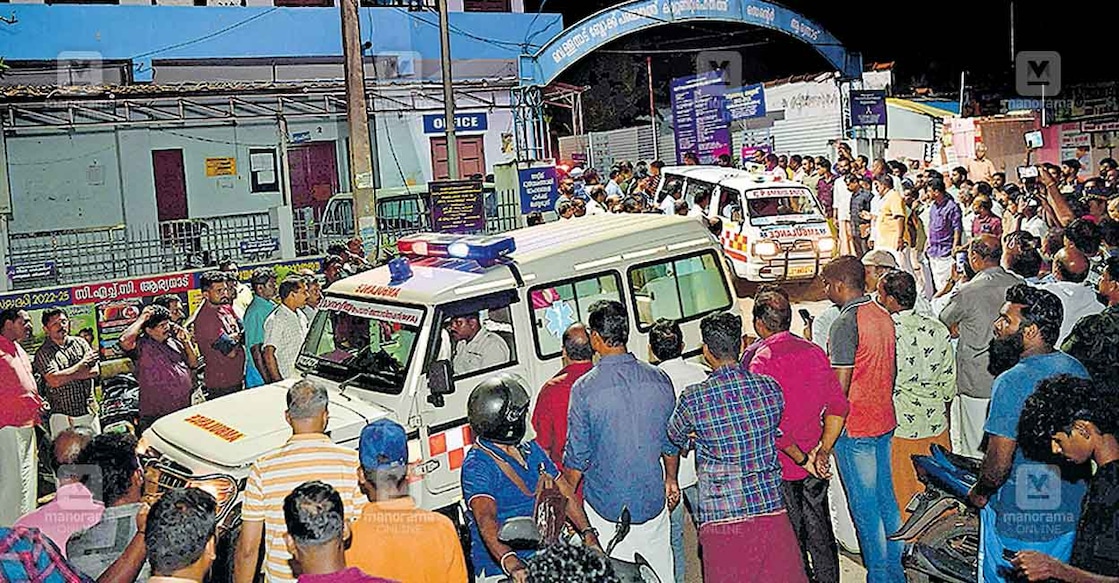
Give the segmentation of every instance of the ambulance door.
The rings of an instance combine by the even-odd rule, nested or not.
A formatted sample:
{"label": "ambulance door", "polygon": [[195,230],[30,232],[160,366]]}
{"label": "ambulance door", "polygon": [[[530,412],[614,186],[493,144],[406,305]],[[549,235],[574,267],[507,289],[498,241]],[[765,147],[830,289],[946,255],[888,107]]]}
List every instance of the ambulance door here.
{"label": "ambulance door", "polygon": [[[528,384],[526,365],[519,357],[513,311],[518,300],[515,290],[504,291],[443,305],[437,309],[434,324],[431,359],[427,364],[427,397],[421,405],[423,424],[421,448],[428,470],[424,480],[426,490],[432,494],[442,494],[460,487],[460,473],[463,462],[474,440],[466,414],[469,395],[477,385],[494,375],[508,373]],[[437,386],[444,386],[446,390],[432,390]]]}

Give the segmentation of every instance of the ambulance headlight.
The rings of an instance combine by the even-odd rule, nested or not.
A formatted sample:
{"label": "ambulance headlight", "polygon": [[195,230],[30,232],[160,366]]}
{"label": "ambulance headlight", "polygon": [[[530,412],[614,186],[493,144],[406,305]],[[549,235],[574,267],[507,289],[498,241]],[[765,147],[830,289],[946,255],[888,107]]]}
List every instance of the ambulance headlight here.
{"label": "ambulance headlight", "polygon": [[778,245],[772,241],[761,241],[754,243],[753,251],[755,255],[763,257],[778,255],[779,250]]}
{"label": "ambulance headlight", "polygon": [[822,254],[829,254],[833,252],[835,248],[835,241],[830,237],[826,237],[818,240],[817,243],[817,247],[818,251]]}

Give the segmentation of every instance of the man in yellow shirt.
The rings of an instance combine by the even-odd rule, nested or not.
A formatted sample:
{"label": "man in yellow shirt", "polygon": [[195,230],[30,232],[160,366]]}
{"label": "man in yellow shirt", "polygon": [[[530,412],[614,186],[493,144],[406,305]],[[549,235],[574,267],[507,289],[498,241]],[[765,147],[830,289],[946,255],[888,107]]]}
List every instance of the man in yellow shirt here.
{"label": "man in yellow shirt", "polygon": [[905,236],[905,225],[908,214],[907,206],[899,193],[892,188],[893,182],[891,174],[885,173],[874,178],[874,189],[880,193],[884,192],[881,209],[877,219],[877,236],[875,247],[889,252],[895,257],[900,268],[909,273],[913,274],[913,267],[908,254],[904,252],[906,247]]}
{"label": "man in yellow shirt", "polygon": [[360,518],[352,525],[352,543],[345,555],[347,565],[402,583],[435,583],[468,581],[462,547],[452,522],[442,514],[417,508],[414,501],[408,494],[407,436],[404,428],[393,420],[382,418],[366,426],[361,433],[359,451],[361,467],[357,476],[360,488],[370,501],[362,510]]}

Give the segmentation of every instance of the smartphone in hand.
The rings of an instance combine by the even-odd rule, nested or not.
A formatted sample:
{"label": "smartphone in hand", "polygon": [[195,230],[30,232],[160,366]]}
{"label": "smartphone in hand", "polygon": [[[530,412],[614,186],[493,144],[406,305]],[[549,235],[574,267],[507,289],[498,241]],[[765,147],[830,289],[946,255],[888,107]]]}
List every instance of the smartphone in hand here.
{"label": "smartphone in hand", "polygon": [[803,321],[806,326],[811,326],[813,319],[810,313],[807,309],[801,308],[798,312]]}

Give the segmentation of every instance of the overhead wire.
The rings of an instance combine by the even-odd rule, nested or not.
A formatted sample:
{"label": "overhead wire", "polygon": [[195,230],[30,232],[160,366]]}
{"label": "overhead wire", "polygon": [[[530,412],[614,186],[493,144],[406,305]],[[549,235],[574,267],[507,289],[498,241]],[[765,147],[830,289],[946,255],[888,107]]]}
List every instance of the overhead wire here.
{"label": "overhead wire", "polygon": [[177,43],[160,48],[135,55],[129,58],[131,60],[140,59],[206,41],[215,38],[262,18],[278,10],[280,7],[273,7],[270,9],[249,17],[225,27],[194,39]]}

